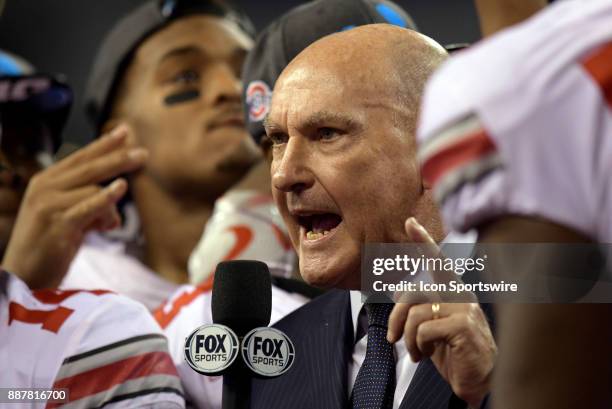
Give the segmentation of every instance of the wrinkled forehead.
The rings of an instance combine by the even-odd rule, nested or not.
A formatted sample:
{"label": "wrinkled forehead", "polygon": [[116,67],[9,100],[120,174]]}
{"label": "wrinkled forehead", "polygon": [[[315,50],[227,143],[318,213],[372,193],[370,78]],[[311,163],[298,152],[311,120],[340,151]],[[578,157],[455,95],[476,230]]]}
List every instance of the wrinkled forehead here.
{"label": "wrinkled forehead", "polygon": [[297,121],[319,111],[335,112],[340,111],[355,115],[364,114],[367,109],[376,108],[392,107],[394,103],[394,92],[389,80],[380,74],[384,72],[380,67],[364,66],[360,67],[352,63],[334,65],[314,62],[291,64],[283,73],[275,85],[268,122],[273,122],[287,126],[286,121]]}

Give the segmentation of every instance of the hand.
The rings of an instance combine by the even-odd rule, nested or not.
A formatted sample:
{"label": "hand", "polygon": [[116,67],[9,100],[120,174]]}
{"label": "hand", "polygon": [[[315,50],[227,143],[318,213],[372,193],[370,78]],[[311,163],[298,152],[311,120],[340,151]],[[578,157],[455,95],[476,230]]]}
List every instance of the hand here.
{"label": "hand", "polygon": [[[423,303],[422,298],[415,302],[402,297],[402,303],[396,303],[389,319],[387,339],[393,344],[403,337],[412,360],[418,362],[424,357],[430,357],[443,378],[448,382],[456,395],[468,403],[472,407],[478,407],[490,389],[490,379],[495,359],[497,348],[486,318],[478,303],[442,303],[436,320],[433,316],[432,303]],[[415,243],[423,243],[438,255],[439,248],[423,227],[411,217],[406,224],[406,231]]]}
{"label": "hand", "polygon": [[35,175],[29,183],[2,263],[3,268],[18,275],[32,288],[57,287],[65,275],[86,233],[92,230],[104,231],[116,227],[121,221],[115,205],[127,191],[127,182],[120,177],[107,186],[102,188],[99,183],[113,179],[122,174],[142,168],[149,154],[143,148],[129,148],[126,143],[128,128],[120,125],[109,134]]}

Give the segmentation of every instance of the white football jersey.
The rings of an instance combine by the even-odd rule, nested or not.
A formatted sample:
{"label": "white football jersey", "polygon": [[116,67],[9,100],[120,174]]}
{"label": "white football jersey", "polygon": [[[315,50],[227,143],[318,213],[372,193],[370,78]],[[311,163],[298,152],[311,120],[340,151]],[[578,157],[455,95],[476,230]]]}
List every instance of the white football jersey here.
{"label": "white football jersey", "polygon": [[[162,328],[168,340],[169,350],[183,384],[187,406],[192,405],[200,409],[220,409],[222,394],[222,376],[209,377],[195,372],[184,359],[185,341],[191,332],[200,326],[212,323],[211,298],[212,292],[202,287],[187,285],[179,289],[170,300],[153,314]],[[290,293],[272,285],[272,296],[271,325],[301,306],[309,300],[296,293]]]}
{"label": "white football jersey", "polygon": [[180,286],[161,277],[134,256],[128,254],[126,242],[110,238],[95,232],[86,235],[85,241],[81,246],[60,286],[63,289],[79,288],[84,289],[103,289],[112,291],[144,304],[150,311],[158,307]]}
{"label": "white football jersey", "polygon": [[[20,404],[19,408],[76,408],[93,407],[118,408],[184,408],[183,390],[175,367],[168,353],[167,341],[151,316],[143,306],[123,297],[104,291],[60,291],[56,290],[30,291],[26,285],[16,277],[0,270],[0,386],[4,388],[68,388],[68,402],[61,403],[43,402]],[[17,407],[7,403],[7,407]]]}
{"label": "white football jersey", "polygon": [[[265,262],[274,276],[291,277],[295,263],[295,253],[292,248],[285,226],[270,196],[251,191],[232,190],[216,201],[213,214],[207,223],[200,240],[189,258],[189,276],[190,282],[212,289],[212,276],[217,264],[222,261],[253,259]],[[107,289],[143,303],[148,309],[153,310],[158,307],[177,291],[179,286],[163,278],[127,251],[128,245],[125,237],[118,238],[93,232],[87,235],[60,287],[64,289],[76,288],[87,289]],[[137,219],[137,214],[133,214],[134,210],[130,210],[129,220]],[[125,230],[139,230],[133,226]],[[117,232],[113,232],[113,236],[118,236]]]}
{"label": "white football jersey", "polygon": [[272,275],[284,277],[290,277],[295,266],[296,256],[291,244],[286,227],[270,195],[264,195],[258,192],[247,190],[232,190],[216,201],[213,215],[207,223],[200,241],[190,256],[188,269],[191,283],[197,285],[210,286],[215,268],[219,262],[230,260],[258,260],[266,263]]}
{"label": "white football jersey", "polygon": [[556,3],[523,23],[503,31],[453,56],[434,75],[426,87],[418,132],[420,158],[424,178],[432,185],[448,226],[463,232],[503,213],[541,217],[576,230],[599,242],[612,242],[612,2],[608,0],[569,0]]}

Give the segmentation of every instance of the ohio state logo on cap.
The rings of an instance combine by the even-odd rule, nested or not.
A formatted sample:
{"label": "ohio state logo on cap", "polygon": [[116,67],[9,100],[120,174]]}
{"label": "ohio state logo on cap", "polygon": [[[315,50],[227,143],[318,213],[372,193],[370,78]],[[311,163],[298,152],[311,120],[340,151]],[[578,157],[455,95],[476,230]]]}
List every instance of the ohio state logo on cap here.
{"label": "ohio state logo on cap", "polygon": [[272,93],[269,86],[265,82],[258,80],[252,82],[247,86],[246,97],[246,102],[249,109],[249,120],[256,122],[262,121],[269,111],[271,101]]}

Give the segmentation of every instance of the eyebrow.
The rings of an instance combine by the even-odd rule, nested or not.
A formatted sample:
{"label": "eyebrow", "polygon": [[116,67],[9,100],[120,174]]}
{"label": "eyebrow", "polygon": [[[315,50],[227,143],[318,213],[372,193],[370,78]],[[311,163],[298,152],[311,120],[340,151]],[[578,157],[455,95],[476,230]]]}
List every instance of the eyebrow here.
{"label": "eyebrow", "polygon": [[[206,51],[205,51],[194,45],[189,45],[173,49],[165,53],[159,60],[160,64],[167,60],[175,58],[179,58],[185,56],[194,54],[207,55]],[[236,47],[231,51],[230,58],[235,58],[244,57],[248,54],[248,50],[242,47]]]}
{"label": "eyebrow", "polygon": [[[311,115],[301,123],[301,127],[308,128],[314,128],[321,125],[323,123],[339,124],[348,129],[361,128],[361,124],[352,117],[345,114],[326,111],[320,111]],[[280,125],[272,120],[271,121],[269,114],[264,117],[263,125],[266,130],[271,132],[278,131],[282,131],[284,128]]]}
{"label": "eyebrow", "polygon": [[334,112],[324,111],[320,111],[313,114],[308,117],[302,122],[301,126],[307,128],[314,128],[319,126],[323,123],[329,123],[342,125],[345,128],[350,129],[359,128],[362,126],[351,116],[346,114]]}
{"label": "eyebrow", "polygon": [[169,59],[180,57],[187,55],[196,53],[200,54],[203,52],[198,47],[191,45],[186,46],[173,49],[164,54],[159,60],[159,64]]}

